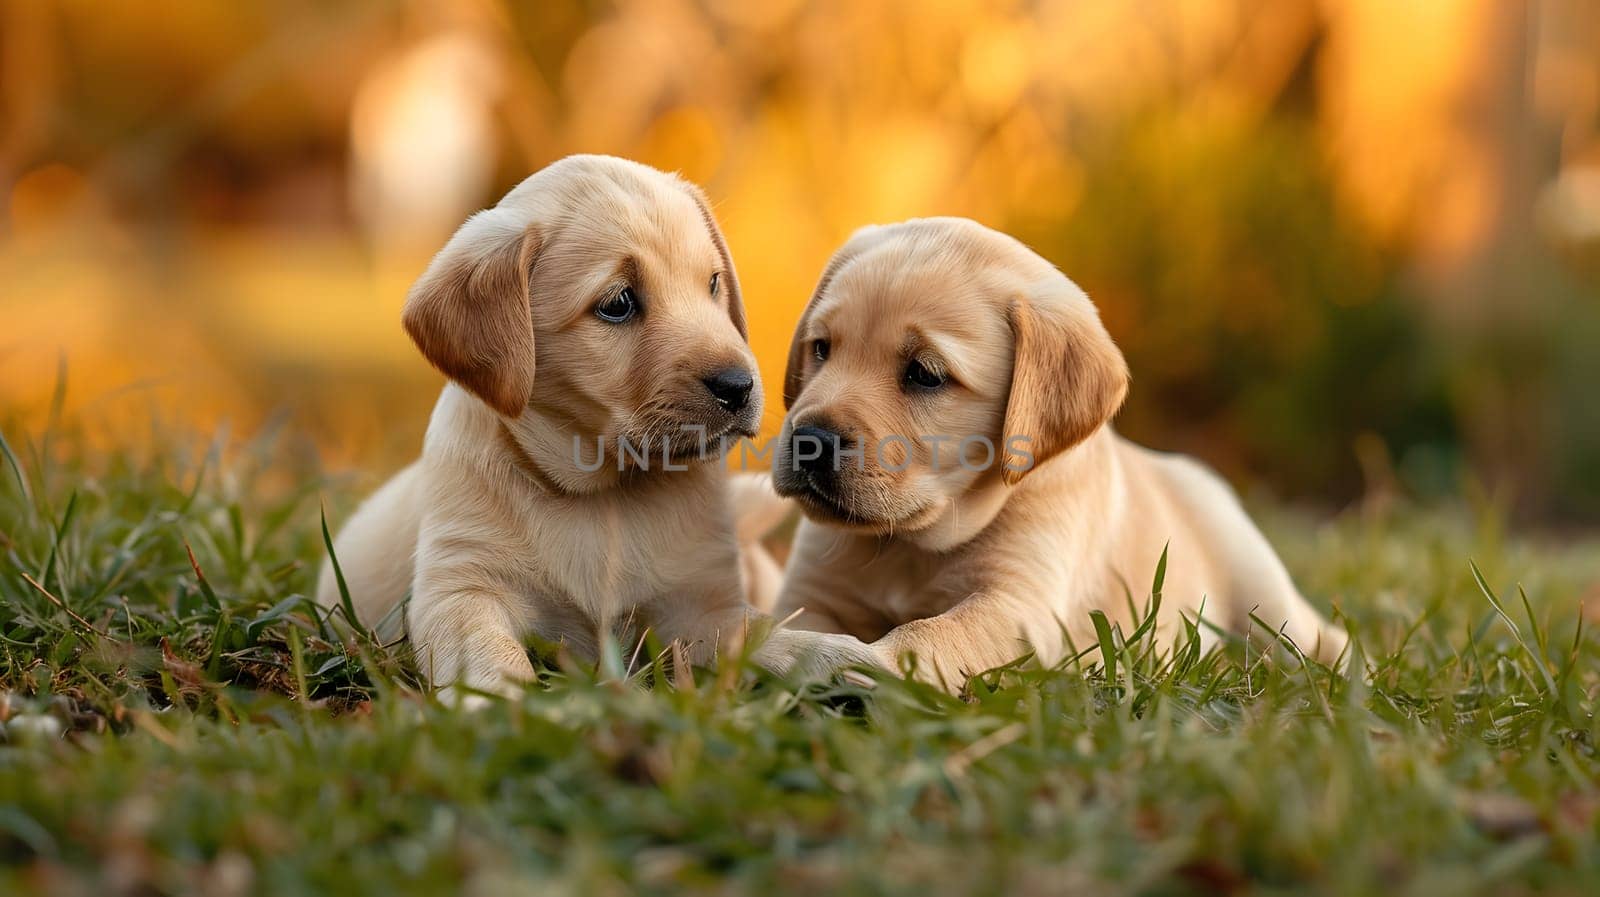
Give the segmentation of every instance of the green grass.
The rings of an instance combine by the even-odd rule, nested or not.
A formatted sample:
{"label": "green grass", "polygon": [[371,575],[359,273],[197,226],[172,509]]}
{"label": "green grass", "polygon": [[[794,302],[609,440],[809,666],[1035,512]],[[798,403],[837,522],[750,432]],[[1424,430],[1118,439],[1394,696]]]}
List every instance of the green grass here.
{"label": "green grass", "polygon": [[415,686],[402,647],[340,641],[340,627],[305,602],[323,551],[319,503],[326,492],[335,522],[353,497],[319,478],[305,454],[269,441],[199,452],[158,439],[150,450],[96,450],[68,424],[26,439],[13,427],[0,470],[0,716],[0,892],[7,893],[626,893],[641,889],[698,893],[1403,893],[1600,893],[1600,762],[1595,753],[1600,640],[1580,625],[1582,596],[1600,606],[1597,544],[1536,545],[1504,536],[1492,514],[1410,510],[1347,514],[1327,524],[1274,516],[1268,526],[1307,593],[1340,610],[1362,647],[1355,678],[1258,655],[1236,643],[1207,656],[1116,631],[1059,671],[1024,666],[982,677],[960,699],[902,682],[796,690],[746,669],[700,674],[692,687],[670,687],[660,670],[552,663],[523,700],[467,715],[437,705]]}

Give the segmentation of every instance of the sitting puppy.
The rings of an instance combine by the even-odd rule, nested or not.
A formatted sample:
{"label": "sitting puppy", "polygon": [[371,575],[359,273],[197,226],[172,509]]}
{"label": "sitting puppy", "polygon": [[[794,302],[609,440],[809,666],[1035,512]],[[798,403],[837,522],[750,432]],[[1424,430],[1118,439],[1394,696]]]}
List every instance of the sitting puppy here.
{"label": "sitting puppy", "polygon": [[[745,603],[719,440],[754,434],[762,407],[739,288],[729,253],[700,190],[675,176],[613,157],[573,156],[543,169],[462,226],[415,284],[404,307],[403,324],[425,357],[450,379],[433,411],[420,460],[391,479],[356,512],[334,545],[358,616],[371,626],[386,618],[410,588],[405,624],[423,671],[431,682],[505,694],[534,675],[522,639],[533,633],[592,657],[607,632],[629,645],[649,625],[664,640],[680,640],[697,663],[738,641],[758,614]],[[781,673],[812,659],[824,670],[868,656],[864,645],[849,637],[778,630],[757,650],[755,660]],[[342,599],[326,563],[317,600],[330,608]]]}
{"label": "sitting puppy", "polygon": [[799,614],[795,626],[871,640],[881,663],[892,666],[915,654],[920,676],[951,688],[1033,650],[1046,664],[1096,642],[1089,611],[1098,609],[1130,631],[1129,593],[1142,596],[1165,546],[1171,546],[1157,633],[1170,641],[1188,614],[1243,633],[1252,613],[1319,659],[1332,662],[1343,650],[1346,635],[1320,618],[1297,591],[1275,553],[1219,477],[1191,459],[1149,451],[1119,438],[1106,424],[1125,399],[1129,372],[1088,297],[1058,270],[1014,239],[964,219],[936,218],[862,229],[832,258],[799,322],[789,356],[783,400],[789,410],[773,464],[777,490],[796,499],[806,515],[797,534],[777,615]]}

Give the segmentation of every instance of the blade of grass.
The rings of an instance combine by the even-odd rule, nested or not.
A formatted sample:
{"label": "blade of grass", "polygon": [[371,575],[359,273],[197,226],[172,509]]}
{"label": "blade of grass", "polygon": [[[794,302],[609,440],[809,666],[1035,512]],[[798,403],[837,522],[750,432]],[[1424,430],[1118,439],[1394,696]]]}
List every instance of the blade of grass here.
{"label": "blade of grass", "polygon": [[321,535],[330,560],[340,598],[340,607],[353,631],[363,639],[370,640],[371,636],[362,625],[357,617],[347,583],[336,554],[327,521],[325,506],[319,506],[320,514]]}
{"label": "blade of grass", "polygon": [[1104,676],[1108,684],[1114,684],[1117,679],[1117,653],[1112,634],[1111,625],[1104,612],[1097,609],[1090,612],[1090,616],[1096,632],[1101,653]]}
{"label": "blade of grass", "polygon": [[1525,590],[1519,582],[1517,589],[1520,599],[1529,622],[1529,627],[1533,634],[1535,642],[1539,649],[1538,659],[1542,662],[1548,657],[1548,644],[1546,634],[1539,624]]}
{"label": "blade of grass", "polygon": [[[76,512],[77,506],[78,494],[76,489],[70,494],[68,503],[59,525],[55,528],[51,548],[44,566],[40,572],[39,581],[48,585],[57,568],[60,546]],[[61,580],[57,577],[56,586],[64,593]]]}
{"label": "blade of grass", "polygon": [[1534,658],[1536,666],[1547,690],[1547,695],[1554,695],[1556,691],[1555,682],[1547,667],[1542,661],[1542,654],[1536,654],[1522,634],[1519,628],[1506,611],[1495,593],[1486,581],[1475,561],[1469,561],[1470,568],[1479,589],[1510,630],[1514,639],[1530,657]]}
{"label": "blade of grass", "polygon": [[1164,546],[1154,574],[1151,590],[1151,598],[1145,618],[1126,641],[1130,645],[1138,643],[1143,636],[1154,628],[1159,614],[1168,559],[1168,546]]}
{"label": "blade of grass", "polygon": [[184,545],[190,565],[197,578],[198,586],[201,592],[213,610],[221,611],[222,604],[202,570],[190,545],[185,541]]}
{"label": "blade of grass", "polygon": [[186,514],[193,505],[204,484],[212,453],[208,452],[202,456],[200,465],[196,473],[193,485],[177,510],[180,515]]}
{"label": "blade of grass", "polygon": [[295,680],[296,688],[296,702],[303,717],[308,716],[310,712],[310,694],[307,683],[302,642],[298,630],[292,627],[289,631],[289,643],[293,675]]}
{"label": "blade of grass", "polygon": [[1286,623],[1276,628],[1269,626],[1253,613],[1249,615],[1253,624],[1274,635],[1275,640],[1298,660],[1309,690],[1316,698],[1318,706],[1324,716],[1330,723],[1334,721],[1334,714],[1325,695],[1317,686],[1313,675],[1312,664],[1293,640],[1285,632]]}
{"label": "blade of grass", "polygon": [[3,454],[18,484],[26,506],[31,515],[35,509],[31,488],[22,470],[20,462],[5,437],[3,431],[0,431],[0,454]]}
{"label": "blade of grass", "polygon": [[[1564,707],[1568,693],[1568,688],[1573,672],[1578,668],[1584,630],[1584,606],[1580,603],[1574,630],[1573,641],[1565,662],[1560,668],[1557,682],[1558,694],[1556,701]],[[1575,707],[1567,707],[1568,714],[1575,714],[1579,709]]]}
{"label": "blade of grass", "polygon": [[68,606],[63,600],[56,596],[32,577],[25,572],[20,573],[23,580],[90,633],[104,638],[105,634],[86,619]]}

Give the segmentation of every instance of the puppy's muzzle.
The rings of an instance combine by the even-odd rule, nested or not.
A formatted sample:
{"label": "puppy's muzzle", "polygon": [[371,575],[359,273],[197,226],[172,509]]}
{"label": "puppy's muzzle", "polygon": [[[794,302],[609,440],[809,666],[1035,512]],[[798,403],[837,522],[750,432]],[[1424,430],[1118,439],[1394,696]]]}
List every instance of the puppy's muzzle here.
{"label": "puppy's muzzle", "polygon": [[720,407],[730,414],[737,413],[746,407],[754,387],[754,376],[748,371],[739,367],[731,367],[716,372],[702,379],[702,383]]}

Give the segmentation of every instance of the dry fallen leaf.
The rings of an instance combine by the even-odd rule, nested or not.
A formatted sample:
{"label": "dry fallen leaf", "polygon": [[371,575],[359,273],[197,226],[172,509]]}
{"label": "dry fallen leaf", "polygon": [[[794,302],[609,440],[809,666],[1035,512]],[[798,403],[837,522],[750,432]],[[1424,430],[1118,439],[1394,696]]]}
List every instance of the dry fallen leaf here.
{"label": "dry fallen leaf", "polygon": [[163,637],[160,644],[164,667],[182,690],[204,690],[205,680],[201,667],[197,664],[179,658],[172,649],[168,639]]}

